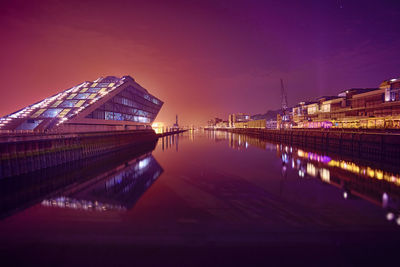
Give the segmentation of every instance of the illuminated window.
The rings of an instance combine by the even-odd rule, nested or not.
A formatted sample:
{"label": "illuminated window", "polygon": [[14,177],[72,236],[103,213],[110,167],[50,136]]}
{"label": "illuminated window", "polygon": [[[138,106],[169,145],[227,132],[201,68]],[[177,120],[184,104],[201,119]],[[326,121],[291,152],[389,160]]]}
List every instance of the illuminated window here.
{"label": "illuminated window", "polygon": [[53,107],[57,107],[62,101],[57,101],[51,106]]}
{"label": "illuminated window", "polygon": [[115,111],[114,116],[114,120],[123,120],[124,119],[122,114],[120,113],[116,113]]}
{"label": "illuminated window", "polygon": [[99,93],[103,93],[107,91],[107,89],[106,88],[102,88],[99,92]]}
{"label": "illuminated window", "polygon": [[111,83],[107,86],[109,87],[113,87],[115,84],[116,83]]}
{"label": "illuminated window", "polygon": [[79,100],[75,106],[76,107],[81,107],[85,101],[86,100],[80,100],[80,102]]}
{"label": "illuminated window", "polygon": [[105,111],[105,120],[113,120],[113,112],[111,112]]}
{"label": "illuminated window", "polygon": [[129,106],[133,106],[133,102],[129,99],[125,98],[121,98],[121,104]]}
{"label": "illuminated window", "polygon": [[98,83],[94,83],[90,86],[92,87],[96,87]]}
{"label": "illuminated window", "polygon": [[127,121],[133,121],[133,117],[135,117],[133,115],[123,114],[124,116],[124,120]]}
{"label": "illuminated window", "polygon": [[59,106],[62,107],[74,107],[76,105],[77,101],[78,100],[66,100]]}
{"label": "illuminated window", "polygon": [[67,99],[71,99],[75,97],[77,94],[75,93],[71,94],[67,97]]}
{"label": "illuminated window", "polygon": [[16,130],[32,130],[36,128],[43,120],[28,120],[24,122],[17,127]]}
{"label": "illuminated window", "polygon": [[86,91],[89,93],[96,93],[102,88],[90,88]]}
{"label": "illuminated window", "polygon": [[60,118],[64,117],[71,109],[65,109],[57,116]]}
{"label": "illuminated window", "polygon": [[88,93],[80,93],[74,98],[77,99],[87,99],[88,98],[90,94]]}
{"label": "illuminated window", "polygon": [[63,109],[57,108],[55,109],[50,109],[46,110],[42,115],[41,113],[41,117],[49,118],[53,118],[57,116],[62,110]]}
{"label": "illuminated window", "polygon": [[31,117],[34,118],[38,117],[39,115],[43,113],[46,109],[40,109],[34,113]]}
{"label": "illuminated window", "polygon": [[95,94],[91,94],[88,98],[89,99],[94,99],[95,98],[97,94],[93,93]]}
{"label": "illuminated window", "polygon": [[88,89],[89,88],[84,88],[79,92],[82,93],[83,93],[87,91]]}

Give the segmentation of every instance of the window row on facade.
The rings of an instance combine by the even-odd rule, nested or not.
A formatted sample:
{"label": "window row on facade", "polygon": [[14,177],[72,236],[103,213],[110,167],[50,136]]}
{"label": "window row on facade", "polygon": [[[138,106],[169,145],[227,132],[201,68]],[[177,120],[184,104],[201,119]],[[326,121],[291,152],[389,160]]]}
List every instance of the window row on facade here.
{"label": "window row on facade", "polygon": [[89,114],[88,118],[98,119],[105,120],[127,121],[139,122],[144,123],[149,123],[151,122],[151,118],[135,115],[122,113],[109,111],[97,110]]}

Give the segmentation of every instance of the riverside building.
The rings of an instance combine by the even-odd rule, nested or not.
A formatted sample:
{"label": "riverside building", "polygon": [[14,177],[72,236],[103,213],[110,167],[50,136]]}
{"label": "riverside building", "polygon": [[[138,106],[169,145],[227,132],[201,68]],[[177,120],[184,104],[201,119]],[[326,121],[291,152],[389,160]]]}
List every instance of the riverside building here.
{"label": "riverside building", "polygon": [[241,123],[246,122],[250,120],[250,115],[242,113],[238,113],[234,114],[230,114],[228,119],[229,127],[235,127],[236,122],[237,123]]}
{"label": "riverside building", "polygon": [[229,115],[229,124],[231,128],[270,128],[279,129],[302,128],[342,128],[365,129],[400,129],[400,78],[383,81],[378,88],[353,88],[342,91],[336,96],[324,96],[312,101],[302,101],[292,108],[288,108],[290,121],[283,121],[280,114],[277,115],[277,120],[271,127],[266,120],[250,120],[238,121],[236,114]]}
{"label": "riverside building", "polygon": [[38,132],[88,132],[105,131],[128,130],[151,129],[151,125],[159,112],[163,104],[161,100],[150,94],[146,89],[141,86],[130,76],[124,76],[120,78],[112,76],[108,76],[99,78],[93,82],[89,81],[84,82],[64,91],[35,103],[4,117],[0,118],[0,132],[13,132],[17,131]]}
{"label": "riverside building", "polygon": [[292,128],[349,128],[372,129],[400,129],[400,78],[383,81],[378,88],[353,88],[341,92],[336,96],[321,97],[315,101],[307,102],[301,102],[292,109],[291,113],[293,117]]}

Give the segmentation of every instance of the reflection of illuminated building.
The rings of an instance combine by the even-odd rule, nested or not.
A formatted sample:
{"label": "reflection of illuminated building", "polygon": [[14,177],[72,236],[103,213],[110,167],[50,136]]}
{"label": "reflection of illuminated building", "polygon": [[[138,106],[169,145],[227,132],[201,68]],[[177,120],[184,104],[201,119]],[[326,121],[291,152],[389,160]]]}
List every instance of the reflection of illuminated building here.
{"label": "reflection of illuminated building", "polygon": [[343,190],[343,198],[347,199],[353,197],[357,197],[361,198],[386,209],[392,214],[397,213],[400,217],[400,173],[395,173],[387,172],[380,169],[362,165],[349,161],[332,159],[331,157],[311,152],[307,152],[300,149],[294,149],[288,146],[276,145],[278,156],[281,157],[283,162],[291,162],[291,167],[298,170],[299,177],[312,177],[321,179],[321,181],[339,188]]}
{"label": "reflection of illuminated building", "polygon": [[105,173],[112,173],[119,166],[120,169],[125,166],[125,162],[132,162],[134,159],[152,151],[156,145],[156,140],[137,146],[133,149],[129,147],[97,157],[90,158],[86,160],[79,160],[71,163],[48,168],[31,173],[24,174],[13,178],[0,179],[0,207],[0,218],[8,216],[16,211],[19,206],[28,207],[43,200],[43,198],[53,195],[56,192],[66,191],[66,189],[72,185],[81,184],[101,176]]}
{"label": "reflection of illuminated building", "polygon": [[226,140],[228,136],[228,132],[216,131],[207,131],[207,134],[208,138],[214,140],[216,142],[218,142]]}
{"label": "reflection of illuminated building", "polygon": [[265,140],[258,138],[246,135],[233,133],[226,133],[228,134],[229,146],[234,149],[245,149],[249,147],[251,144],[251,146],[261,148],[261,149],[274,150],[274,146],[270,143],[269,143]]}
{"label": "reflection of illuminated building", "polygon": [[59,196],[48,199],[42,201],[42,205],[47,206],[98,211],[113,210],[123,210],[132,208],[133,206],[140,197],[152,184],[161,174],[164,171],[151,154],[146,154],[114,169],[113,173],[106,176],[100,176],[92,179],[85,183],[75,186],[71,189],[69,189],[66,195]]}
{"label": "reflection of illuminated building", "polygon": [[182,135],[180,132],[180,134],[176,134],[164,136],[160,138],[158,142],[162,144],[161,145],[163,151],[174,147],[176,151],[178,151],[179,145],[179,139],[184,137]]}
{"label": "reflection of illuminated building", "polygon": [[195,131],[198,131],[196,130],[192,129],[188,131],[189,138],[192,143],[195,139]]}
{"label": "reflection of illuminated building", "polygon": [[224,141],[228,138],[228,132],[217,131],[213,131],[212,137],[213,137],[212,139],[217,142]]}

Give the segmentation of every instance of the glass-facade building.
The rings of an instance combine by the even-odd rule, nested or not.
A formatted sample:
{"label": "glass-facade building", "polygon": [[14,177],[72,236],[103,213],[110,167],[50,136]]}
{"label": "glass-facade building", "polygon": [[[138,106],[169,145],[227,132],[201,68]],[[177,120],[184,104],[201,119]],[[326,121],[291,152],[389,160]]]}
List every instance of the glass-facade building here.
{"label": "glass-facade building", "polygon": [[150,128],[162,106],[163,102],[149,93],[147,90],[142,87],[130,76],[124,76],[121,78],[109,76],[104,78],[100,78],[92,82],[87,81],[18,111],[0,119],[0,130],[11,131],[19,130],[24,131],[54,131],[61,132],[122,130],[143,129]]}

